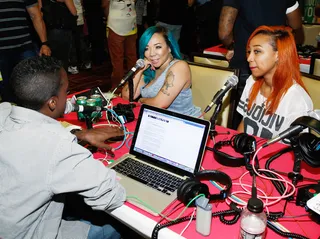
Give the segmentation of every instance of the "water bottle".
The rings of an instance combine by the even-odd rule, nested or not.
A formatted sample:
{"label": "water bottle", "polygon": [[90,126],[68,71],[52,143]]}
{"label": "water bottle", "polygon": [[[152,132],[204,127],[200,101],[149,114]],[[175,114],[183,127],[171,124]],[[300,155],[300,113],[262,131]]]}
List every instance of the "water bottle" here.
{"label": "water bottle", "polygon": [[264,239],[265,237],[265,232],[267,224],[267,219],[266,215],[263,211],[263,203],[260,199],[256,198],[250,198],[248,202],[247,208],[244,209],[241,215],[240,219],[240,223],[241,227],[240,230],[239,239]]}

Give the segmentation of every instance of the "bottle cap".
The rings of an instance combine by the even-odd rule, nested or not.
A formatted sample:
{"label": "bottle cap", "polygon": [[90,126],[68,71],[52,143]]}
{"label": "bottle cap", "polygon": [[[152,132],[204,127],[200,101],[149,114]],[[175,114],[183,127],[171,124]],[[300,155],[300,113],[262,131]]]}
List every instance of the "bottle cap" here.
{"label": "bottle cap", "polygon": [[260,199],[256,198],[250,198],[248,202],[247,208],[250,212],[257,213],[261,213],[263,210],[263,203]]}

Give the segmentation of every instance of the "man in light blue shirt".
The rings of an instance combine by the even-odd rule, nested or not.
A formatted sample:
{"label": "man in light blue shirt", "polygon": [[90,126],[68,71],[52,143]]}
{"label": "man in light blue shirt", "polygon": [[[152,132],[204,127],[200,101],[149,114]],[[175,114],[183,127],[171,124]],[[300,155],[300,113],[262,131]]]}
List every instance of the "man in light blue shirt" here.
{"label": "man in light blue shirt", "polygon": [[[10,239],[15,238],[63,239],[70,238],[81,239],[98,237],[92,234],[93,226],[80,221],[67,221],[62,219],[62,215],[66,193],[75,192],[84,197],[85,203],[95,210],[112,210],[120,206],[124,203],[126,195],[124,188],[117,182],[115,172],[107,168],[99,161],[95,160],[90,152],[77,143],[77,137],[86,141],[98,146],[110,149],[104,142],[107,138],[122,135],[120,129],[111,127],[100,130],[85,130],[78,132],[76,136],[68,132],[56,119],[64,113],[68,88],[68,80],[67,75],[60,62],[50,57],[36,57],[21,61],[14,70],[11,81],[15,95],[19,106],[13,106],[7,102],[0,105],[0,238]],[[119,234],[111,227],[109,227],[109,234],[103,238],[120,238]]]}

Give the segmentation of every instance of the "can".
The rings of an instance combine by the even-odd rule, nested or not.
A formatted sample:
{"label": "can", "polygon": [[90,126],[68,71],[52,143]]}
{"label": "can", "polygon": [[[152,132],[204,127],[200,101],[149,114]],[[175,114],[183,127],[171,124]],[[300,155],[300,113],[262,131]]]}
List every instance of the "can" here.
{"label": "can", "polygon": [[86,105],[86,103],[87,97],[85,96],[81,96],[77,97],[76,103],[79,105]]}
{"label": "can", "polygon": [[[91,118],[95,120],[93,121],[98,121],[102,116],[102,112],[92,112],[91,114]],[[86,104],[87,102],[87,106],[97,106],[97,104],[96,99],[94,99],[90,98],[92,99],[87,99]]]}
{"label": "can", "polygon": [[96,101],[96,106],[100,106],[101,108],[102,104],[102,99],[100,95],[98,94],[94,94],[93,96],[92,94],[90,98],[93,99],[97,100]]}
{"label": "can", "polygon": [[[87,97],[85,96],[79,96],[78,98],[77,96],[76,103],[76,104],[81,105],[85,105],[87,104],[86,99],[87,101]],[[77,112],[78,120],[83,121],[85,120],[85,117],[83,113],[81,112]]]}
{"label": "can", "polygon": [[87,99],[86,101],[86,105],[89,106],[96,106],[96,100],[94,99]]}

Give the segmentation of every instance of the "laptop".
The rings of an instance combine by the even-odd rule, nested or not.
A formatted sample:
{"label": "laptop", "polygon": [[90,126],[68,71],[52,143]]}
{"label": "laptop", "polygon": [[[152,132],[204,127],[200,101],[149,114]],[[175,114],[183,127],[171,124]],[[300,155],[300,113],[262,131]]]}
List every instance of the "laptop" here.
{"label": "laptop", "polygon": [[177,197],[177,189],[183,181],[197,173],[201,165],[210,127],[210,122],[202,119],[184,115],[167,110],[147,105],[142,104],[129,153],[124,155],[109,166],[117,172],[117,178],[126,190],[127,196],[127,201],[152,214],[157,215],[173,202]]}

